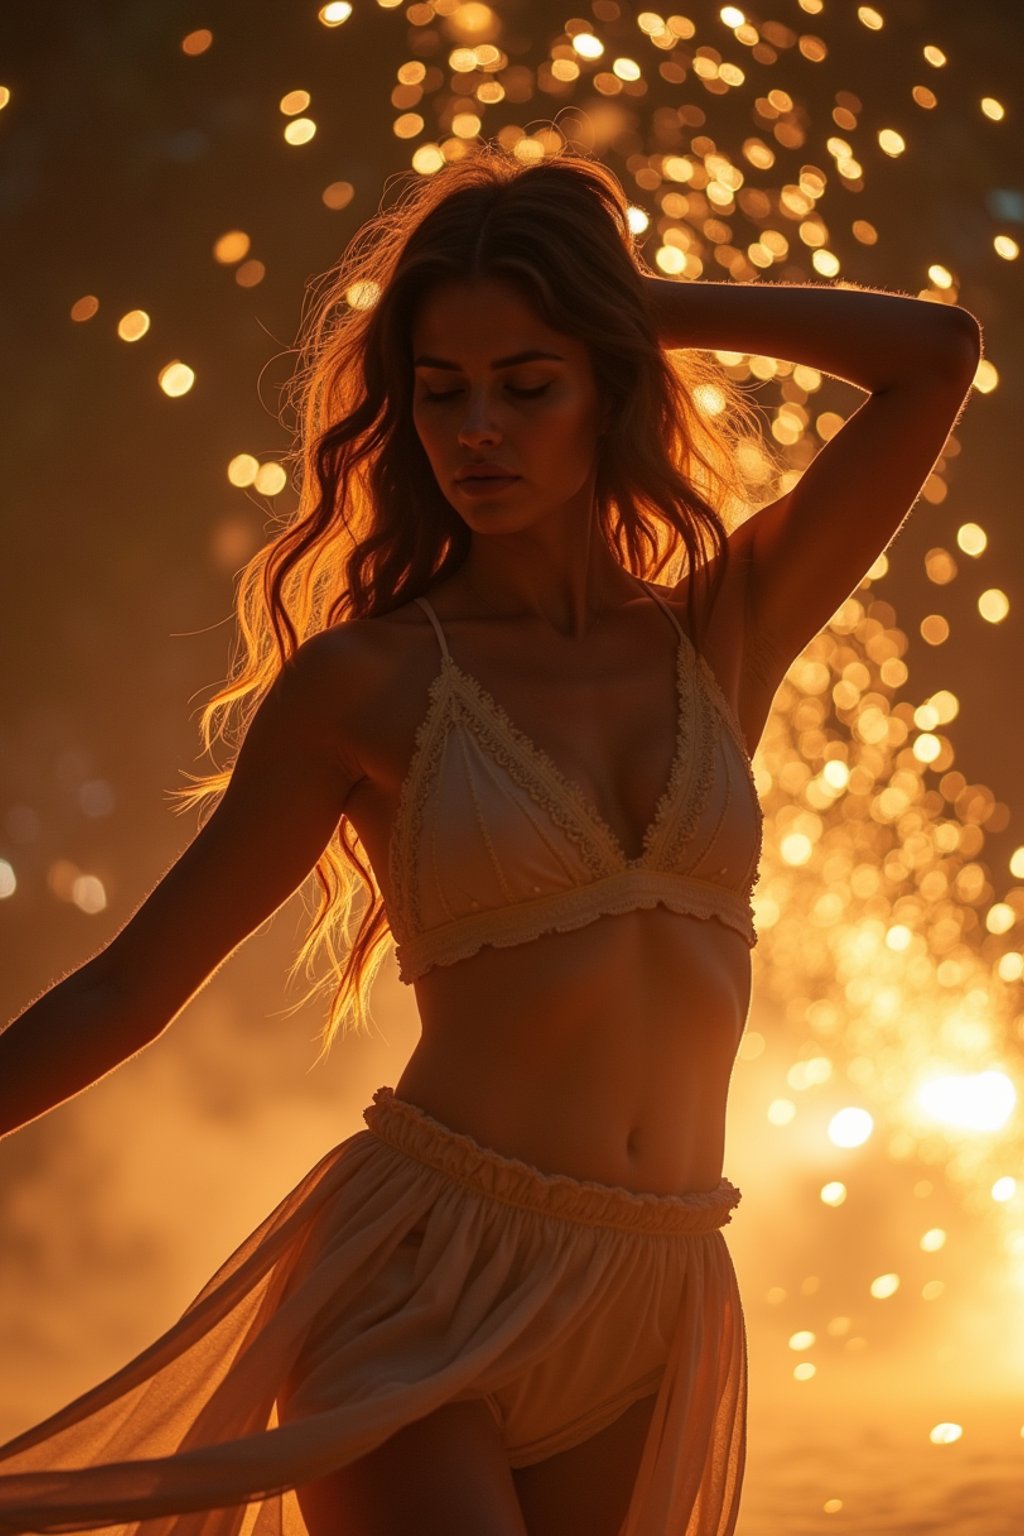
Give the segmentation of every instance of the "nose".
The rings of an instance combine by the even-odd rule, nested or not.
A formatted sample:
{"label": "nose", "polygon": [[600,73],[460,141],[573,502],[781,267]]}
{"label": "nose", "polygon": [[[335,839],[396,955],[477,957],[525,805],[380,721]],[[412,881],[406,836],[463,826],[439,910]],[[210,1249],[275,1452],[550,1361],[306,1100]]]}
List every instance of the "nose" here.
{"label": "nose", "polygon": [[491,443],[500,440],[501,434],[494,418],[493,412],[486,398],[479,394],[475,395],[471,392],[468,397],[458,434],[460,442],[468,445],[483,442]]}

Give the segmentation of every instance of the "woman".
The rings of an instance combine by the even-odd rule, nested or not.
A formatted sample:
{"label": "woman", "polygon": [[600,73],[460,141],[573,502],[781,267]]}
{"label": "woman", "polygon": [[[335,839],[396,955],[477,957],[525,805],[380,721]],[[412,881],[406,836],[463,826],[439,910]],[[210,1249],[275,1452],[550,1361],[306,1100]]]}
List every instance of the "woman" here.
{"label": "woman", "polygon": [[[401,978],[414,986],[423,1034],[396,1087],[377,1090],[363,1130],[333,1149],[215,1274],[178,1324],[108,1381],[0,1450],[0,1531],[262,1532],[648,1536],[726,1536],[736,1525],[745,1453],[746,1351],[741,1302],[723,1231],[741,1194],[722,1174],[727,1084],[748,1011],[761,819],[750,761],[782,675],[893,538],[962,409],[980,354],[979,326],[965,309],[861,290],[676,282],[641,273],[620,184],[601,166],[571,152],[530,167],[487,145],[425,182],[352,244],[311,322],[301,387],[303,476],[296,519],[249,564],[238,603],[247,658],[205,713],[256,700],[235,765],[184,795],[220,799],[216,813],[114,941],[15,1020],[0,1041],[0,1134],[47,1111],[157,1036],[239,942],[316,868],[324,900],[302,958],[340,934],[348,948],[325,1039],[364,1013],[370,978],[394,935]],[[713,348],[788,358],[856,383],[869,397],[788,492],[727,530],[748,486],[737,467],[744,397],[694,351]],[[348,933],[357,879],[366,897],[354,939]]]}

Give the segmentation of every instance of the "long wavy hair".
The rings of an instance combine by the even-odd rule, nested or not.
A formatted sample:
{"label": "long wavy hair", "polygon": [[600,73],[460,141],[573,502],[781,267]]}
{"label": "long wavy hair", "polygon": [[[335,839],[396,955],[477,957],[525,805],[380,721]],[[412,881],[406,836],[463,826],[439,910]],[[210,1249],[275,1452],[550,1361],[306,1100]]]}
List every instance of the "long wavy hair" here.
{"label": "long wavy hair", "polygon": [[[394,611],[457,570],[469,551],[471,532],[441,491],[413,424],[412,326],[417,307],[435,282],[499,278],[516,285],[548,325],[585,343],[611,424],[598,449],[595,510],[601,533],[623,567],[638,576],[677,580],[688,569],[691,579],[686,626],[698,649],[728,560],[727,531],[751,509],[747,493],[771,474],[754,404],[709,353],[661,349],[625,194],[612,170],[570,146],[540,161],[524,162],[492,140],[472,147],[434,174],[413,177],[397,198],[359,229],[337,264],[308,289],[285,401],[295,412],[294,445],[287,456],[298,505],[242,569],[235,598],[237,633],[227,681],[201,709],[200,731],[207,754],[218,737],[237,754],[249,722],[283,666],[305,640],[332,626]],[[339,1032],[367,1031],[373,980],[392,943],[380,888],[353,825],[345,815],[314,869],[320,900],[288,976],[291,981],[303,963],[313,983],[293,1009],[333,986],[321,1057]],[[170,792],[175,811],[197,802],[211,812],[231,778],[231,765]],[[315,979],[314,960],[324,949],[328,973]]]}

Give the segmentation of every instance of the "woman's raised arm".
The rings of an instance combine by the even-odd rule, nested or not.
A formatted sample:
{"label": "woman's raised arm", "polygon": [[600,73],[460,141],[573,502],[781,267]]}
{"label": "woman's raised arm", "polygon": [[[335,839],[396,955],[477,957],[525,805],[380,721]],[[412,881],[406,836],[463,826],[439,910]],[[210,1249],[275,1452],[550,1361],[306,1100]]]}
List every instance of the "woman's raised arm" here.
{"label": "woman's raised arm", "polygon": [[228,785],[213,814],[122,929],[98,955],[46,992],[0,1032],[0,1137],[33,1120],[91,1084],[158,1037],[242,940],[262,924],[300,884],[324,850],[340,819],[350,791],[362,774],[348,752],[338,721],[345,711],[339,688],[338,633],[305,641],[268,691],[248,727]]}

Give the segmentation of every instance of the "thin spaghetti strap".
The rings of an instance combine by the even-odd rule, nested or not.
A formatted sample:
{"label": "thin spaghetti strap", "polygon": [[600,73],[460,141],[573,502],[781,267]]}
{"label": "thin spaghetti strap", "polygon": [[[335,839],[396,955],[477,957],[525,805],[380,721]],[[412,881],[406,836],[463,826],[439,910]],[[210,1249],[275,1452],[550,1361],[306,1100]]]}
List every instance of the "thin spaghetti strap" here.
{"label": "thin spaghetti strap", "polygon": [[425,597],[418,597],[414,599],[425,611],[435,631],[440,645],[443,657],[447,661],[451,660],[442,628],[433,608]]}
{"label": "thin spaghetti strap", "polygon": [[640,578],[648,592],[655,601],[665,612],[676,629],[681,639],[684,638],[684,632],[676,616],[668,605],[652,585],[644,579]]}

